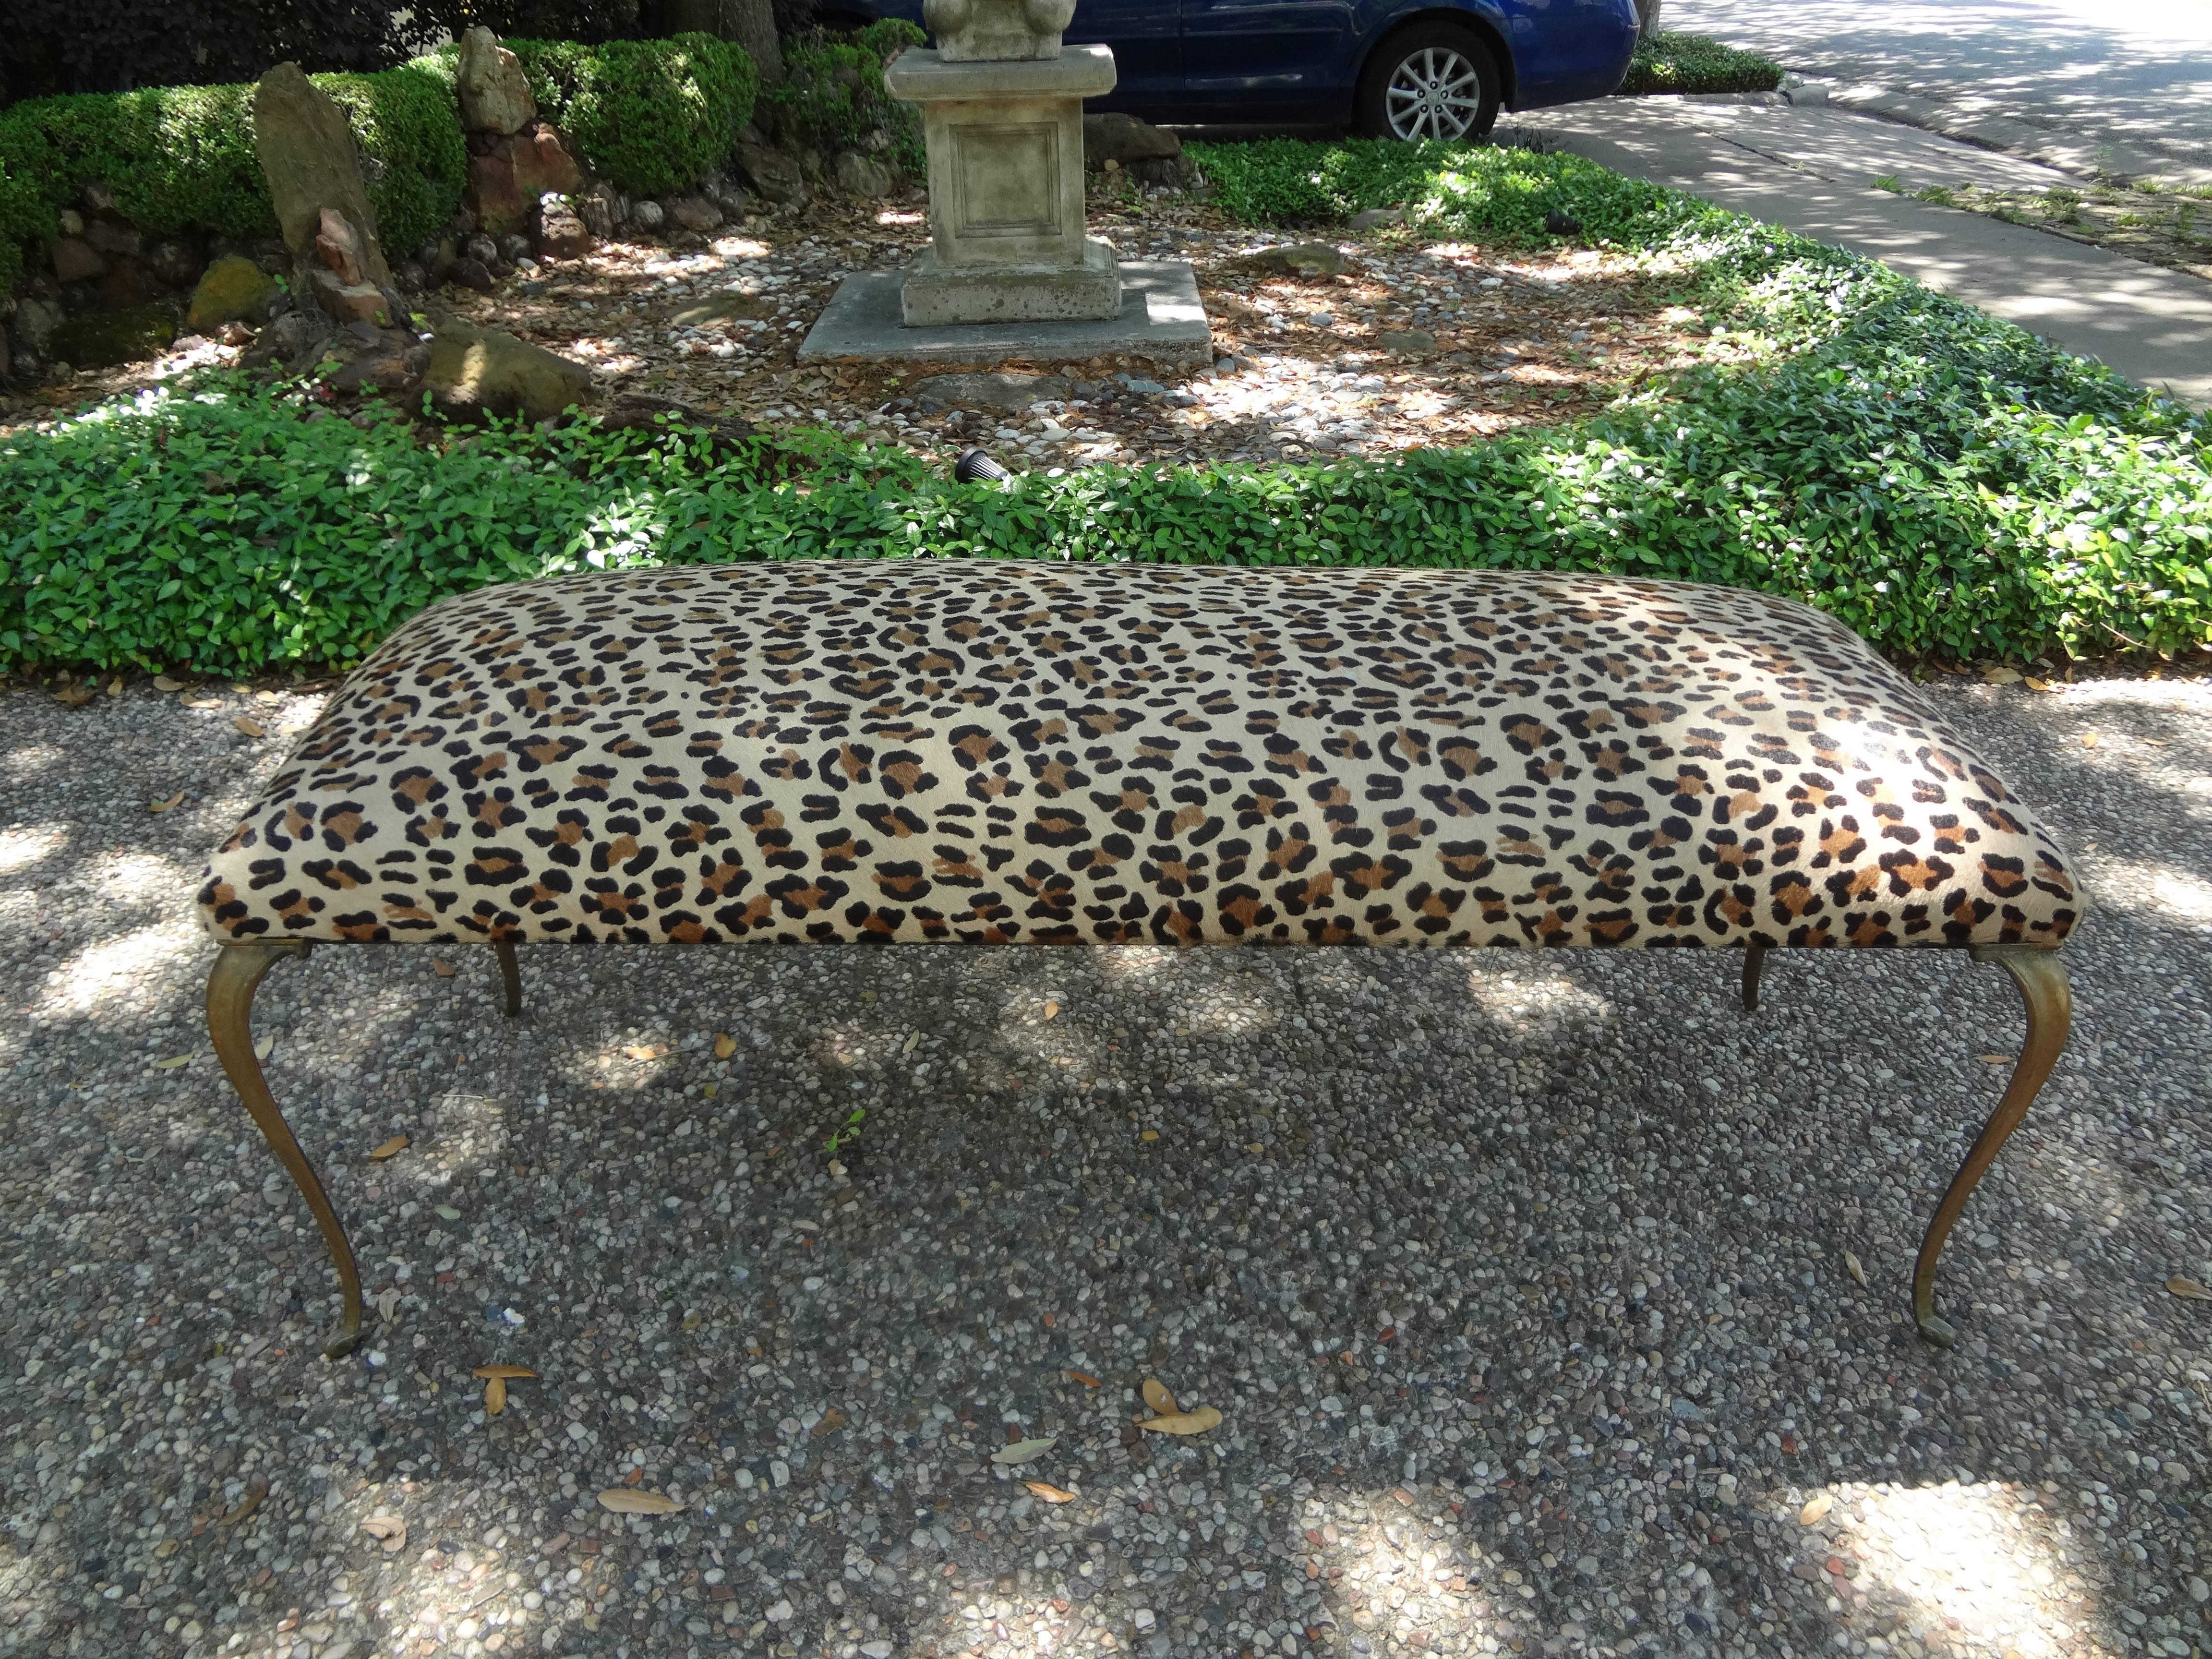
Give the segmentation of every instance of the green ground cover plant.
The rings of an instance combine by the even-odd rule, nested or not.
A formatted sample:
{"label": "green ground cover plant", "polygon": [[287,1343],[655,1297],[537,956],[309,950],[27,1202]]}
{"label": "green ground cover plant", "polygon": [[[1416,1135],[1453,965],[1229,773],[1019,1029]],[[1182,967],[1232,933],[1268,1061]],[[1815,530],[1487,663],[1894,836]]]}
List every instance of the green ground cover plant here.
{"label": "green ground cover plant", "polygon": [[[56,236],[58,215],[94,180],[106,185],[121,213],[149,235],[196,228],[238,238],[274,237],[278,228],[254,149],[252,84],[234,84],[59,96],[22,102],[0,112],[0,292],[13,285],[26,259],[40,257]],[[442,224],[459,204],[465,175],[465,149],[448,66],[429,58],[374,74],[326,74],[312,77],[344,111],[362,149],[365,178],[382,242],[394,249],[413,246]]]}
{"label": "green ground cover plant", "polygon": [[1732,47],[1696,33],[1657,31],[1639,43],[1617,95],[1712,94],[1774,90],[1779,87],[1784,71],[1781,65],[1759,53]]}
{"label": "green ground cover plant", "polygon": [[[999,487],[952,483],[941,465],[816,433],[728,450],[681,426],[609,433],[588,419],[552,429],[495,428],[423,444],[395,411],[366,424],[305,417],[308,393],[220,376],[0,438],[0,666],[162,667],[228,674],[350,664],[422,605],[482,585],[581,568],[799,557],[1034,557],[1195,563],[1570,569],[1744,585],[1814,603],[1887,651],[1959,659],[2212,648],[2212,434],[2203,418],[1875,263],[1697,203],[1615,193],[1618,221],[1704,309],[1728,356],[1638,390],[1589,419],[1462,448],[1291,466],[1099,467]],[[1535,158],[1437,163],[1494,180],[1516,167],[1538,182],[1573,177]],[[1492,190],[1480,210],[1527,222],[1514,193]]]}
{"label": "green ground cover plant", "polygon": [[665,39],[611,41],[598,45],[511,39],[504,43],[520,60],[541,115],[559,127],[589,171],[634,195],[653,195],[688,187],[726,163],[739,131],[751,117],[758,87],[755,65],[741,47],[703,33],[684,33]]}

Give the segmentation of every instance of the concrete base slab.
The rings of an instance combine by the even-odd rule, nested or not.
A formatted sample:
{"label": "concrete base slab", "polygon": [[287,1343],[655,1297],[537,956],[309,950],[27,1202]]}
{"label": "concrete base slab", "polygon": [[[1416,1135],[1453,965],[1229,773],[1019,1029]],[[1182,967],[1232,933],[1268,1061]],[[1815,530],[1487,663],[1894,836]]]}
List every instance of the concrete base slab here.
{"label": "concrete base slab", "polygon": [[934,246],[925,247],[902,288],[902,319],[908,327],[1008,322],[1116,320],[1122,310],[1115,249],[1102,239],[1086,237],[1080,265],[1018,265],[999,268],[944,265]]}
{"label": "concrete base slab", "polygon": [[872,272],[855,275],[842,282],[796,354],[800,363],[848,362],[986,364],[1013,360],[1077,362],[1100,356],[1133,356],[1164,364],[1199,364],[1212,361],[1211,337],[1191,264],[1185,261],[1123,261],[1119,265],[1122,307],[1118,317],[1109,320],[982,323],[910,327],[902,323],[902,294],[906,272]]}

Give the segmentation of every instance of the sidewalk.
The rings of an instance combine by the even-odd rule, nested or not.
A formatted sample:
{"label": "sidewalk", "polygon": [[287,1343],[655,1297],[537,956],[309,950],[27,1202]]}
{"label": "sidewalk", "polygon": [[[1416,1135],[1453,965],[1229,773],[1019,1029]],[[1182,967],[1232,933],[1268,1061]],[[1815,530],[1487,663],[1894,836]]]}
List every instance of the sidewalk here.
{"label": "sidewalk", "polygon": [[1893,177],[1903,191],[1934,183],[2032,189],[2069,181],[2066,175],[2022,158],[1974,149],[1897,125],[1831,108],[1652,98],[1600,100],[1535,112],[1515,125],[1619,172],[1678,187],[1824,241],[1851,247],[2111,367],[2144,386],[2163,386],[2197,407],[2212,404],[2212,284],[2037,230],[1914,200],[1871,182]]}

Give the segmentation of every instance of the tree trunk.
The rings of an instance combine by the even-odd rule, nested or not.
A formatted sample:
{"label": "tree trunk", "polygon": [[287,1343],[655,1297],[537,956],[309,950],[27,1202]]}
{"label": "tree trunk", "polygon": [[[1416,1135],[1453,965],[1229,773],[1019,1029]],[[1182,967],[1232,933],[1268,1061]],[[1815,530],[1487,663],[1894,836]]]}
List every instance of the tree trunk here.
{"label": "tree trunk", "polygon": [[646,0],[640,11],[641,27],[649,35],[661,37],[691,32],[706,33],[740,46],[755,62],[763,87],[781,83],[783,66],[773,16],[772,0]]}

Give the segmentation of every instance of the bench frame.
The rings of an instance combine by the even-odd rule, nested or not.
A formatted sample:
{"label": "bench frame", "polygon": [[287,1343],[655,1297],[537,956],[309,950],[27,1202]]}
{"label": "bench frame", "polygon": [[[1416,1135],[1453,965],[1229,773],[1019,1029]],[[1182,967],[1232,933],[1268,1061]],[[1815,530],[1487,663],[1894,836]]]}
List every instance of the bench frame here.
{"label": "bench frame", "polygon": [[[1934,1310],[1934,1282],[1941,1252],[1969,1197],[2051,1075],[2071,1030],[2071,993],[2057,948],[2010,945],[1970,946],[1972,960],[2003,966],[2021,992],[2027,1016],[2026,1039],[2003,1095],[1965,1156],[1924,1232],[1915,1263],[1911,1293],[1916,1326],[1922,1337],[1944,1349],[1955,1345],[1956,1329]],[[208,1023],[216,1054],[250,1115],[297,1186],[324,1237],[339,1280],[343,1304],[338,1333],[323,1351],[328,1358],[343,1358],[362,1340],[362,1298],[358,1269],[349,1237],[320,1179],[273,1097],[254,1048],[251,1029],[252,1000],[263,977],[279,958],[307,957],[308,940],[222,945],[219,949],[207,989]],[[502,975],[508,1018],[522,1012],[522,988],[516,946],[507,940],[490,941]],[[1756,1012],[1766,946],[1747,947],[1741,986],[1744,1010]]]}

